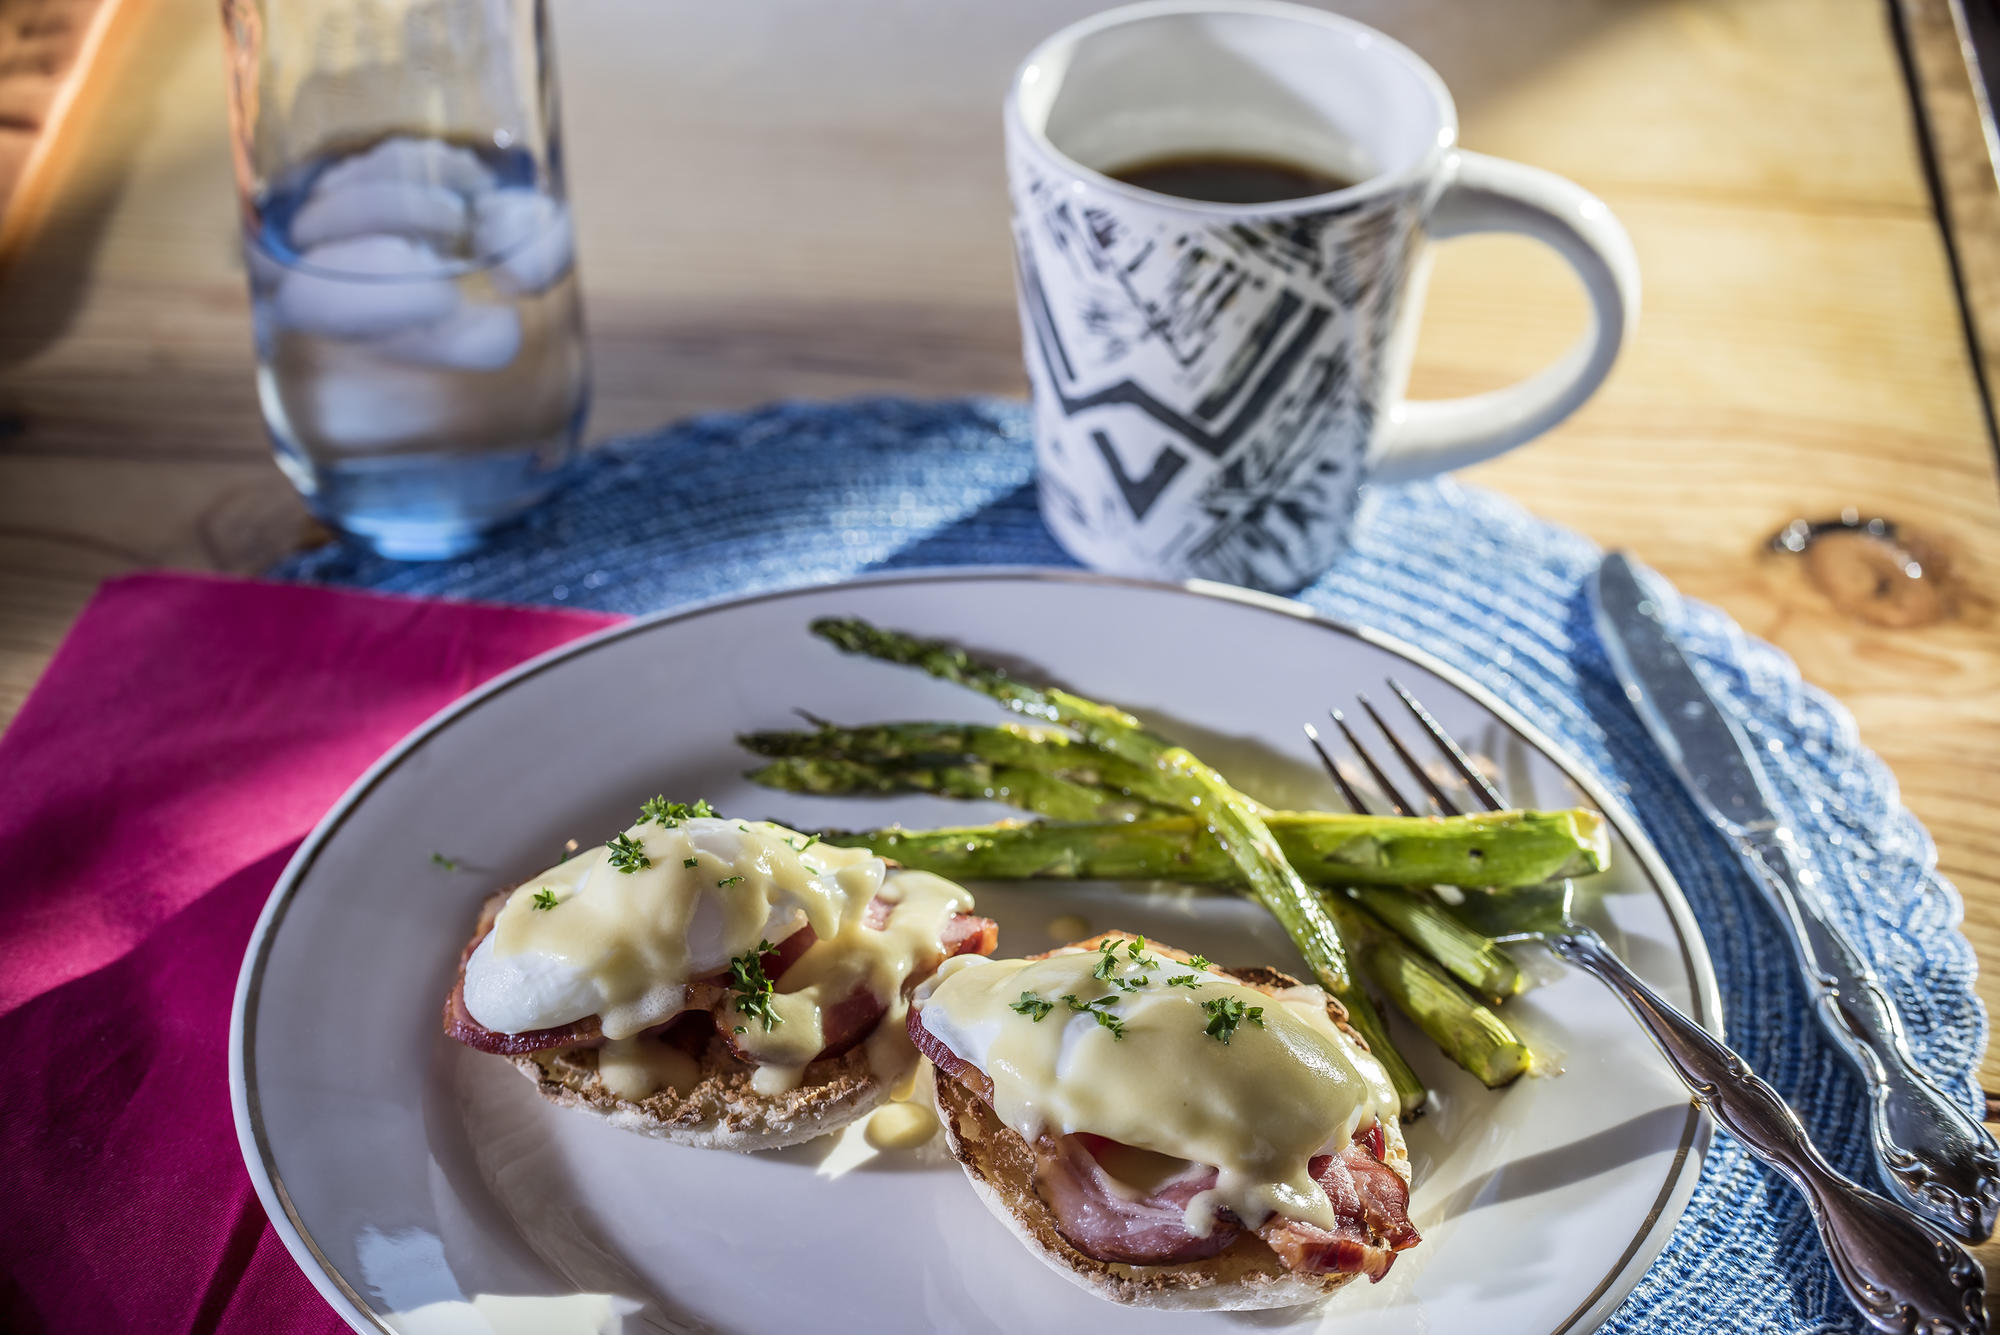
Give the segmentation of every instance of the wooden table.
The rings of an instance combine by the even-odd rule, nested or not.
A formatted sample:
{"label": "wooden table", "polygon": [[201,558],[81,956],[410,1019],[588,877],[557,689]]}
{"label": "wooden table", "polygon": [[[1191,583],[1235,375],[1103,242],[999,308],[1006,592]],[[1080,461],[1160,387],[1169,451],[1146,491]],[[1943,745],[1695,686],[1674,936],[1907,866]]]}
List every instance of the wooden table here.
{"label": "wooden table", "polygon": [[[1435,63],[1459,97],[1467,146],[1548,166],[1599,192],[1631,228],[1647,284],[1640,334],[1602,395],[1543,443],[1469,476],[1606,543],[1622,545],[1788,652],[1855,712],[1863,739],[1891,763],[1962,893],[1990,1007],[2000,991],[2000,637],[2000,493],[1979,365],[2000,317],[2000,207],[1945,0],[1361,0],[1340,7],[1403,38]],[[996,110],[1007,71],[1033,40],[1098,0],[1024,0],[1010,6],[600,0],[555,4],[571,168],[598,388],[594,437],[782,396],[1021,391]],[[9,717],[98,580],[144,565],[255,570],[314,532],[269,460],[253,397],[247,310],[235,239],[215,11],[200,0],[127,0],[75,111],[73,161],[0,289],[0,720]],[[1413,389],[1427,395],[1470,392],[1514,379],[1553,356],[1581,325],[1582,304],[1553,259],[1523,241],[1468,240],[1441,251]],[[1787,521],[1848,508],[1896,520],[1939,581],[1895,599],[1897,576],[1769,552],[1765,541]],[[1926,115],[1955,232],[1941,230],[1915,114]],[[1973,314],[1961,307],[1947,236],[1957,237]],[[1899,25],[1922,77],[1915,100],[1899,56]],[[2000,1061],[1988,1054],[1985,1085],[2000,1091]]]}

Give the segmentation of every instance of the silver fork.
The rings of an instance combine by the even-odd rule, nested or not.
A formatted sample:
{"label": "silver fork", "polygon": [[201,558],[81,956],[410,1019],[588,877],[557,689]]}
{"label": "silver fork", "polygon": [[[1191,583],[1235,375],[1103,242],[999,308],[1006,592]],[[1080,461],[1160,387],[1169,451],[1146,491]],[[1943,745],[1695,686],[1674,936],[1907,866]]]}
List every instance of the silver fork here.
{"label": "silver fork", "polygon": [[[1983,1272],[1949,1235],[1916,1214],[1840,1174],[1824,1157],[1781,1096],[1735,1053],[1660,996],[1626,966],[1592,929],[1572,916],[1573,885],[1565,880],[1558,885],[1466,894],[1466,905],[1452,908],[1476,928],[1499,940],[1543,940],[1556,956],[1603,981],[1628,1008],[1700,1105],[1762,1162],[1775,1169],[1804,1196],[1839,1282],[1869,1325],[1886,1332],[1986,1332]],[[1424,707],[1393,678],[1388,684],[1477,802],[1490,811],[1506,808],[1501,794]],[[1441,815],[1453,816],[1462,810],[1362,696],[1360,706]],[[1330,716],[1374,783],[1398,814],[1418,814],[1337,709]],[[1327,772],[1351,808],[1365,814],[1369,805],[1343,774],[1311,725],[1305,730]]]}

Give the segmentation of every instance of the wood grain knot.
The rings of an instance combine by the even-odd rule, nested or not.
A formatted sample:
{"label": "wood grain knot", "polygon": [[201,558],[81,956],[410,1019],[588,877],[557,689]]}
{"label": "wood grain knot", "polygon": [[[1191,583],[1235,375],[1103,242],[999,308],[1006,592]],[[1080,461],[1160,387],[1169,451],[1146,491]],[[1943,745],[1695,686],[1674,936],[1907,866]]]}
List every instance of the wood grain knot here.
{"label": "wood grain knot", "polygon": [[1882,517],[1864,518],[1852,507],[1831,520],[1792,520],[1769,539],[1770,549],[1798,557],[1810,581],[1825,594],[1839,612],[1872,625],[1899,629],[1932,625],[1957,615],[1958,600],[1950,553],[1940,541]]}

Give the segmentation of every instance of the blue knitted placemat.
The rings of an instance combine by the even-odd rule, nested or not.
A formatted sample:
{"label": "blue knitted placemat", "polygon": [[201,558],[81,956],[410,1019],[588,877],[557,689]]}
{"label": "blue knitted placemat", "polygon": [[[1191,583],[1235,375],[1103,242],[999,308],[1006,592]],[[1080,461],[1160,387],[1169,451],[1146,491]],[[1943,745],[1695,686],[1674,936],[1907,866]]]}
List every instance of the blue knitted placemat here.
{"label": "blue knitted placemat", "polygon": [[[1070,564],[1037,517],[1027,410],[1013,402],[876,400],[833,405],[793,404],[696,420],[600,449],[561,496],[471,557],[434,565],[391,563],[345,542],[287,561],[275,575],[412,594],[567,605],[635,614],[725,595],[839,580],[867,571],[962,564]],[[1609,780],[1643,822],[1691,902],[1716,966],[1730,1041],[1782,1092],[1838,1166],[1870,1181],[1862,1090],[1814,1025],[1770,917],[1719,836],[1696,813],[1624,706],[1589,620],[1580,585],[1600,554],[1590,542],[1489,493],[1445,482],[1378,490],[1366,500],[1354,549],[1301,599],[1333,617],[1386,631],[1443,658],[1515,705],[1527,718]],[[1803,681],[1785,654],[1746,635],[1720,611],[1662,592],[1671,622],[1710,684],[1741,709],[1789,803],[1839,916],[1890,984],[1918,1056],[1970,1110],[1981,1108],[1973,1076],[1987,1035],[1956,891],[1936,874],[1930,837],[1901,805],[1893,776],[1860,742],[1844,708]],[[1799,1197],[1719,1131],[1690,1204],[1665,1252],[1607,1324],[1605,1330],[1816,1332],[1862,1330],[1833,1280]]]}

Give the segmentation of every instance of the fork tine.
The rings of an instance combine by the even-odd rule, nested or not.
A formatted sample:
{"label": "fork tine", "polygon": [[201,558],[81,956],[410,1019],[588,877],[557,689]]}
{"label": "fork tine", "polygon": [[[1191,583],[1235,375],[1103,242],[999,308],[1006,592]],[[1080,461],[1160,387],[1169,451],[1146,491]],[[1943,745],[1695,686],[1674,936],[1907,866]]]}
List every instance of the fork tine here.
{"label": "fork tine", "polygon": [[1362,815],[1370,814],[1368,806],[1342,773],[1322,742],[1319,733],[1311,723],[1303,725],[1305,734],[1327,773],[1341,792],[1344,799],[1354,813]]}
{"label": "fork tine", "polygon": [[1357,695],[1357,700],[1407,769],[1430,797],[1440,813],[1446,816],[1455,816],[1461,814],[1460,808],[1441,788],[1405,746],[1398,736],[1390,730],[1386,722],[1365,695]]}
{"label": "fork tine", "polygon": [[1391,677],[1388,684],[1444,754],[1452,766],[1466,782],[1488,810],[1497,811],[1507,808],[1504,799],[1487,777],[1475,767],[1462,750],[1436,720],[1401,683]]}
{"label": "fork tine", "polygon": [[1396,814],[1407,816],[1416,814],[1413,806],[1407,802],[1389,777],[1355,735],[1339,709],[1330,709],[1329,714],[1347,742],[1350,749],[1361,761],[1378,787],[1389,800]]}

